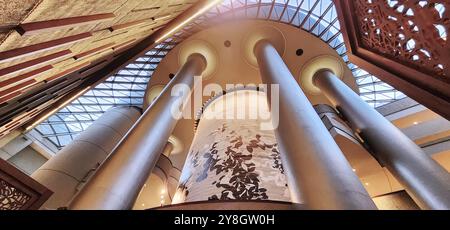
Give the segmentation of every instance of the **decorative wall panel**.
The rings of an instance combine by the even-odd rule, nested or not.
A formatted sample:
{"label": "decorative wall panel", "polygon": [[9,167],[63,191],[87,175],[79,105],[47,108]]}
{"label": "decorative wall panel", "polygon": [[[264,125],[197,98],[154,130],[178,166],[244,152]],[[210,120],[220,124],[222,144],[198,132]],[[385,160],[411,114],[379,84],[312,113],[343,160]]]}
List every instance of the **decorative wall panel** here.
{"label": "decorative wall panel", "polygon": [[0,159],[0,210],[14,210],[37,209],[49,198],[52,192],[45,187],[40,184],[24,173],[14,167],[4,160]]}
{"label": "decorative wall panel", "polygon": [[450,3],[442,1],[427,1],[423,3],[416,1],[400,1],[397,3],[388,3],[385,1],[374,1],[370,3],[367,1],[354,1],[356,15],[358,28],[361,33],[361,46],[365,48],[381,55],[385,55],[397,61],[418,69],[440,80],[450,82],[450,43],[447,43],[447,32],[450,28],[450,14],[444,11],[446,8],[450,10]]}
{"label": "decorative wall panel", "polygon": [[[274,131],[261,129],[261,125],[264,121],[261,116],[252,119],[248,113],[242,117],[238,117],[238,113],[245,111],[256,111],[260,109],[259,115],[269,116],[265,94],[254,91],[236,91],[219,97],[209,104],[203,113],[182,172],[179,186],[172,202],[177,203],[210,200],[267,200],[290,201],[290,196],[281,162]],[[237,101],[244,103],[238,105]]]}
{"label": "decorative wall panel", "polygon": [[450,118],[450,43],[447,35],[450,31],[450,2],[434,0],[424,1],[365,1],[335,0],[346,44],[350,51],[349,57],[352,62],[402,91],[408,96],[438,113],[448,119]]}
{"label": "decorative wall panel", "polygon": [[30,199],[31,197],[25,193],[10,184],[4,180],[0,178],[0,199],[1,201],[0,206],[0,210],[19,210],[26,205],[26,204]]}

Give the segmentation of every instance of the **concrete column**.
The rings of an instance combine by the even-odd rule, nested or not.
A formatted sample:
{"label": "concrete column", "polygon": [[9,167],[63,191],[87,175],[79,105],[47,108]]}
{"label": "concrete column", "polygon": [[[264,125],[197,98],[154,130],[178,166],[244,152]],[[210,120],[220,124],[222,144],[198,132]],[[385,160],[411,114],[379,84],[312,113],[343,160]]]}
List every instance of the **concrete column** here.
{"label": "concrete column", "polygon": [[169,142],[167,142],[163,150],[162,154],[168,157],[169,157],[173,149],[173,144]]}
{"label": "concrete column", "polygon": [[[270,112],[268,107],[265,93],[254,90],[229,91],[224,95],[218,96],[202,108],[202,114],[181,174],[179,185],[171,204],[213,200],[269,200],[291,202],[290,193],[286,183],[286,179],[280,157],[274,130],[261,128],[263,123],[270,123]],[[250,111],[254,112],[256,116],[252,117]]]}
{"label": "concrete column", "polygon": [[124,137],[127,132],[141,115],[140,109],[133,107],[116,107],[107,111],[99,118],[86,130],[77,136],[70,144],[66,146],[31,175],[36,180],[54,192],[50,198],[43,204],[42,209],[56,209],[67,205],[79,189],[89,177],[106,158],[118,142]]}
{"label": "concrete column", "polygon": [[80,192],[70,204],[69,209],[131,209],[142,187],[159,158],[176,124],[178,119],[173,116],[174,106],[178,108],[182,107],[180,103],[187,99],[191,93],[180,96],[171,96],[172,88],[176,85],[181,85],[188,86],[191,91],[194,85],[194,76],[200,76],[206,66],[206,60],[202,55],[196,54],[192,54],[180,70],[155,101],[144,113],[129,132],[115,148],[86,186]]}
{"label": "concrete column", "polygon": [[354,131],[360,135],[368,145],[376,158],[389,169],[405,188],[410,195],[418,204],[421,208],[428,209],[450,209],[450,174],[436,162],[431,158],[419,147],[391,123],[375,110],[366,103],[354,92],[328,70],[323,70],[316,73],[314,77],[314,83],[335,106],[350,123]]}
{"label": "concrete column", "polygon": [[254,49],[263,83],[269,84],[268,101],[271,101],[270,84],[278,84],[280,91],[279,103],[279,114],[273,114],[277,112],[272,109],[272,118],[279,115],[279,124],[275,132],[279,145],[282,160],[291,194],[292,201],[300,203],[303,197],[308,208],[317,209],[376,209],[375,205],[355,174],[341,151],[325,127],[312,106],[276,50],[267,40],[261,40],[256,45]]}

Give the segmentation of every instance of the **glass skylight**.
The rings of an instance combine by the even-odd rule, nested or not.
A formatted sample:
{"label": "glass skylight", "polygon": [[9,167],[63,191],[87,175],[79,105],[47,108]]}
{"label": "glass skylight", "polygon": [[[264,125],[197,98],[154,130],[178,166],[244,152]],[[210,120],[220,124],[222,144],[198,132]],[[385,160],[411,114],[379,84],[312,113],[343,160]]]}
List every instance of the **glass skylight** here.
{"label": "glass skylight", "polygon": [[59,148],[69,144],[77,134],[85,129],[108,109],[114,106],[142,106],[146,85],[158,64],[173,47],[184,39],[204,28],[214,25],[215,22],[229,19],[246,18],[276,21],[288,24],[309,32],[328,44],[337,51],[352,71],[360,90],[361,98],[374,107],[383,105],[405,97],[405,95],[357,66],[349,62],[346,49],[341,32],[336,10],[331,0],[224,0],[222,3],[186,26],[180,31],[121,70],[64,108],[35,128]]}

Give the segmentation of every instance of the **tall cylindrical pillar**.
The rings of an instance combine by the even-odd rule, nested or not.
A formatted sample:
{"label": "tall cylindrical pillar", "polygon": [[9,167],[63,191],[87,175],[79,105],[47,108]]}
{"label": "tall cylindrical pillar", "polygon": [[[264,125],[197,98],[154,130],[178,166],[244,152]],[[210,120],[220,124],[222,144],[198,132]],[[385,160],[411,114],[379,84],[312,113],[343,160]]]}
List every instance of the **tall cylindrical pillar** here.
{"label": "tall cylindrical pillar", "polygon": [[341,151],[323,124],[312,106],[276,50],[267,40],[261,40],[256,45],[254,49],[263,83],[268,84],[269,93],[268,98],[269,104],[271,96],[270,84],[279,84],[279,115],[271,104],[272,117],[279,116],[279,123],[275,132],[279,145],[281,156],[293,202],[300,202],[303,197],[307,206],[313,209],[376,209],[375,205],[357,177],[353,172],[351,167]]}
{"label": "tall cylindrical pillar", "polygon": [[52,196],[43,204],[42,209],[56,209],[67,205],[79,189],[89,177],[106,158],[115,146],[124,136],[141,115],[140,109],[133,107],[116,107],[107,111],[99,118],[86,130],[77,136],[71,143],[66,146],[53,157],[32,174],[33,178],[54,192]]}
{"label": "tall cylindrical pillar", "polygon": [[403,185],[412,198],[424,209],[450,209],[450,174],[442,167],[430,157],[424,153],[422,149],[413,142],[390,122],[366,103],[354,92],[341,81],[330,71],[326,70],[322,70],[317,72],[314,77],[314,82],[316,86],[320,88],[324,95],[328,98],[350,123],[355,132],[359,134],[368,145],[378,160],[388,168]]}
{"label": "tall cylindrical pillar", "polygon": [[163,150],[162,154],[168,157],[169,157],[173,149],[173,144],[169,142],[167,142]]}
{"label": "tall cylindrical pillar", "polygon": [[229,92],[216,98],[202,109],[203,112],[182,171],[178,188],[173,200],[172,204],[212,200],[229,200],[248,201],[252,200],[291,201],[289,191],[281,162],[276,138],[273,129],[264,128],[263,123],[270,123],[270,112],[268,107],[265,93],[254,90],[240,90]]}
{"label": "tall cylindrical pillar", "polygon": [[182,102],[189,98],[190,94],[185,92],[180,95],[172,96],[172,90],[174,86],[183,86],[185,90],[187,85],[191,91],[194,85],[194,76],[200,76],[206,66],[206,60],[201,54],[192,54],[173,79],[166,87],[161,94],[144,113],[129,132],[114,149],[108,158],[89,182],[70,204],[69,209],[131,209],[138,195],[140,190],[154,167],[176,124],[182,109]]}

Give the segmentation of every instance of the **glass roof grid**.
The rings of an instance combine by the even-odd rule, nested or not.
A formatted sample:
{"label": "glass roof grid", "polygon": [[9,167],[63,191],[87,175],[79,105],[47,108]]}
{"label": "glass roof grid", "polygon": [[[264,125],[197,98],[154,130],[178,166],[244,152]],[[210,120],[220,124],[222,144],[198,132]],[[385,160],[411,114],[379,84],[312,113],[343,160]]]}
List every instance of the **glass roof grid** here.
{"label": "glass roof grid", "polygon": [[163,43],[146,53],[147,56],[138,58],[133,62],[75,100],[67,106],[59,111],[36,127],[34,128],[57,147],[61,148],[71,141],[79,133],[85,130],[108,109],[114,106],[142,106],[146,85],[157,65],[173,46],[175,45],[171,43]]}
{"label": "glass roof grid", "polygon": [[123,69],[110,77],[105,81],[86,93],[35,128],[39,132],[44,135],[59,148],[68,143],[69,138],[73,138],[76,134],[85,129],[108,109],[116,105],[137,106],[142,105],[143,97],[145,93],[146,85],[157,66],[167,53],[177,44],[196,32],[207,27],[219,17],[229,17],[234,18],[238,17],[253,18],[276,21],[296,26],[314,35],[330,45],[341,56],[353,73],[360,88],[361,98],[372,106],[376,107],[404,97],[403,93],[397,91],[352,63],[348,59],[347,52],[341,32],[336,10],[331,0],[224,0],[222,4],[205,13],[157,46],[147,52],[144,56],[137,58]]}

